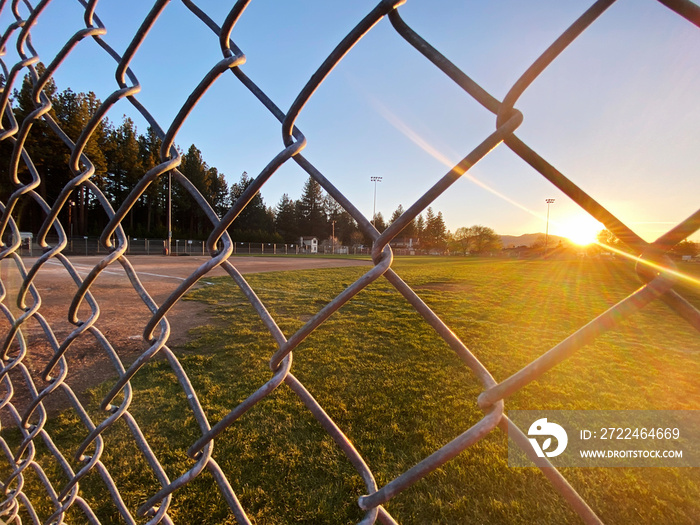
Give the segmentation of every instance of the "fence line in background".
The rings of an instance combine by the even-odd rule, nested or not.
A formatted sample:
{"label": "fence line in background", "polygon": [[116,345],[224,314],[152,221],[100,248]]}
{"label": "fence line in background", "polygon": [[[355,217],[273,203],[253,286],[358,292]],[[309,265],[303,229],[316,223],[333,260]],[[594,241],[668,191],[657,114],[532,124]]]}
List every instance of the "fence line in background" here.
{"label": "fence line in background", "polygon": [[[675,268],[665,253],[700,227],[700,210],[653,243],[646,243],[630,228],[515,135],[524,117],[514,106],[530,85],[568,45],[577,39],[615,0],[598,0],[538,58],[502,100],[491,95],[409,27],[399,15],[404,0],[381,0],[331,52],[285,113],[245,73],[245,57],[230,37],[235,24],[246,24],[241,13],[250,1],[238,0],[220,26],[191,0],[182,0],[186,8],[212,31],[212,40],[218,42],[224,57],[212,57],[212,66],[172,122],[159,123],[138,100],[138,72],[129,69],[135,54],[168,2],[157,0],[123,56],[113,49],[98,14],[98,1],[82,0],[85,26],[56,57],[45,57],[30,44],[33,24],[41,19],[48,2],[0,1],[0,9],[11,11],[15,21],[4,32],[3,44],[17,43],[22,60],[15,64],[2,64],[9,86],[28,73],[34,83],[36,111],[18,122],[6,89],[0,102],[4,117],[0,137],[13,152],[9,164],[12,195],[1,207],[0,238],[12,240],[0,246],[0,259],[11,261],[21,273],[23,281],[18,297],[7,297],[5,285],[0,292],[5,330],[0,377],[2,414],[20,430],[21,442],[15,445],[0,437],[4,458],[0,515],[7,522],[20,522],[20,512],[39,522],[23,482],[28,472],[37,473],[55,510],[48,522],[61,524],[68,509],[80,511],[90,523],[99,522],[91,506],[81,495],[85,478],[104,484],[125,523],[135,523],[135,516],[147,516],[150,523],[172,523],[168,512],[172,495],[206,470],[240,524],[250,522],[224,469],[213,460],[215,437],[245,410],[258,408],[257,403],[281,384],[295,393],[336,442],[366,484],[366,493],[357,504],[366,512],[362,523],[395,523],[383,504],[491,432],[506,431],[527,451],[527,437],[504,415],[504,401],[601,333],[659,298],[700,331],[700,313],[674,289],[675,280],[667,270],[647,271],[644,262]],[[640,257],[640,289],[585,326],[571,343],[559,344],[509,378],[495,378],[444,323],[392,269],[393,253],[389,244],[403,228],[445,191],[467,170],[501,142],[604,225]],[[294,125],[300,113],[319,86],[356,43],[385,16],[401,38],[495,116],[495,130],[380,234],[341,191],[303,153],[308,138]],[[478,401],[484,417],[465,432],[384,486],[377,486],[371,467],[292,372],[292,354],[296,347],[343,305],[378,278],[384,277],[449,345],[483,385]],[[373,240],[373,267],[345,289],[294,334],[285,335],[229,259],[238,250],[226,230],[279,166],[293,161],[320,184],[354,219],[362,232]],[[209,421],[177,357],[168,349],[169,325],[166,314],[193,284],[217,266],[224,269],[250,300],[279,348],[269,361],[273,372],[270,381],[219,421]],[[60,63],[85,39],[92,39],[105,51],[104,60],[114,60],[118,85],[97,110],[101,118],[119,101],[126,98],[164,141],[159,165],[142,176],[116,211],[92,178],[92,164],[84,149],[98,121],[89,122],[74,144],[50,115],[44,88]],[[182,124],[209,86],[229,70],[279,122],[282,135],[280,150],[226,214],[219,218],[195,186],[178,169],[182,158],[174,144]],[[128,259],[138,242],[130,242],[120,225],[151,182],[168,175],[187,192],[211,222],[211,232],[203,248],[209,258],[179,286],[162,305],[157,305],[136,277]],[[191,416],[197,421],[201,435],[190,449],[191,469],[174,480],[167,476],[131,412],[133,376],[156,355],[162,356],[188,399]],[[147,347],[129,368],[121,362],[109,338],[94,325],[100,310],[90,291],[93,282],[107,266],[117,263],[123,266],[150,313],[144,336]],[[87,276],[81,277],[66,256],[69,239],[56,217],[67,205],[69,194],[82,186],[94,194],[109,222],[100,236],[101,259]],[[76,339],[92,337],[111,359],[119,378],[101,403],[105,417],[95,421],[67,384],[68,349]],[[160,489],[143,495],[137,509],[126,503],[100,457],[104,444],[103,437],[118,420],[125,422],[139,451],[152,470]],[[44,175],[23,148],[26,138],[39,119],[73,152],[69,164],[73,178],[53,201],[44,200],[38,190]],[[62,264],[78,284],[67,316],[75,330],[61,341],[43,318],[39,291],[33,283],[35,275],[50,260]],[[83,466],[76,472],[52,441],[48,430],[45,402],[59,392],[67,395],[83,426],[74,430],[85,438],[80,450]],[[31,200],[44,211],[44,223],[35,238],[42,255],[28,269],[20,254],[20,233],[15,221],[18,208]],[[27,332],[30,321],[53,343],[53,357],[41,376],[48,386],[38,389],[27,362]],[[587,524],[599,522],[596,514],[559,472],[546,462],[539,464],[552,485]],[[61,467],[68,481],[57,487],[45,475],[34,454],[40,443]],[[700,7],[686,0],[664,0],[660,2],[696,26],[700,25]],[[32,398],[27,407],[17,404],[14,394],[17,381],[24,383]],[[19,299],[22,315],[15,315],[8,304]],[[85,319],[78,315],[81,304],[86,304],[91,314]],[[45,74],[36,70],[39,59],[48,65]],[[18,177],[19,165],[27,172]]]}
{"label": "fence line in background", "polygon": [[[292,243],[244,242],[232,242],[233,255],[370,255],[370,248],[362,246],[320,246],[314,253],[307,247]],[[110,253],[108,249],[102,246],[98,237],[80,236],[67,239],[65,248],[61,251],[65,255],[80,255],[91,256]],[[126,255],[167,255],[167,239],[128,238],[128,243]],[[171,256],[190,255],[208,256],[206,245],[207,241],[173,238]],[[39,256],[42,252],[42,247],[35,243],[24,243],[18,248],[17,253],[24,256]],[[396,252],[405,255],[414,255],[420,252],[400,249]],[[51,244],[55,244],[57,240],[46,239]]]}

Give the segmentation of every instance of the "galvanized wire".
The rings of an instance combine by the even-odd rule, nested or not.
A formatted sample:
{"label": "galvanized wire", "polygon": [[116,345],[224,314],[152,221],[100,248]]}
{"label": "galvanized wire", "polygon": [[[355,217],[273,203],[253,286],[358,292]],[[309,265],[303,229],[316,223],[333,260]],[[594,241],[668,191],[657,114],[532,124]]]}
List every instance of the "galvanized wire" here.
{"label": "galvanized wire", "polygon": [[[566,47],[576,40],[615,0],[599,0],[554,41],[513,86],[502,101],[486,91],[404,22],[399,13],[404,0],[382,0],[336,45],[284,113],[244,72],[246,57],[230,36],[250,0],[237,0],[220,26],[191,0],[181,0],[194,16],[214,33],[222,53],[169,124],[163,127],[137,99],[142,87],[130,65],[147,35],[170,2],[157,0],[121,56],[108,42],[105,27],[96,13],[98,0],[77,0],[84,9],[84,28],[74,34],[41,73],[37,68],[41,55],[31,44],[31,30],[51,0],[42,0],[34,6],[28,1],[1,0],[0,13],[9,9],[14,19],[0,40],[3,53],[13,37],[21,60],[9,67],[1,60],[5,82],[0,103],[3,116],[0,139],[11,146],[10,175],[13,191],[7,202],[0,204],[0,259],[13,263],[23,280],[17,297],[9,297],[6,285],[0,280],[0,310],[5,318],[1,358],[2,410],[20,431],[22,441],[13,447],[1,436],[0,445],[10,472],[1,482],[0,515],[5,522],[21,523],[20,508],[35,523],[41,522],[24,488],[26,474],[33,471],[53,505],[53,514],[46,523],[62,523],[69,508],[81,512],[88,523],[100,523],[92,508],[81,496],[81,485],[90,472],[98,474],[125,523],[137,523],[137,517],[147,517],[148,523],[171,523],[168,511],[173,493],[207,470],[239,523],[251,523],[224,471],[212,458],[215,437],[284,383],[297,396],[337,444],[363,480],[367,492],[357,503],[366,513],[361,523],[396,523],[382,505],[499,427],[531,454],[526,436],[505,416],[503,401],[599,336],[657,299],[664,301],[693,327],[700,331],[700,313],[676,291],[672,263],[665,253],[700,228],[700,210],[650,244],[515,135],[524,115],[514,107],[521,96]],[[642,287],[508,378],[499,381],[392,268],[393,257],[389,242],[475,164],[501,142],[600,222],[640,257],[638,267]],[[382,233],[301,153],[308,140],[294,124],[313,94],[358,41],[386,16],[399,36],[496,117],[494,130]],[[480,421],[384,486],[378,487],[370,466],[347,437],[293,373],[293,353],[300,343],[359,292],[383,276],[454,351],[484,387],[477,401],[485,413]],[[283,164],[294,161],[346,210],[372,242],[373,267],[334,298],[288,338],[230,258],[233,248],[227,230],[254,196]],[[251,304],[278,346],[270,361],[271,376],[266,383],[212,426],[177,356],[167,347],[171,329],[166,314],[194,284],[218,266],[226,271]],[[208,88],[222,75],[229,72],[282,124],[280,150],[221,219],[193,184],[178,169],[183,159],[174,144],[179,131]],[[199,206],[212,225],[206,245],[210,258],[188,277],[160,306],[150,297],[126,255],[129,242],[121,224],[149,185],[170,174]],[[191,415],[199,426],[200,436],[189,448],[190,468],[171,481],[130,410],[133,397],[132,379],[138,370],[158,355],[166,361],[186,397]],[[116,212],[92,178],[96,169],[84,149],[100,122],[122,98],[129,101],[161,138],[160,164],[144,174]],[[74,143],[50,115],[51,103],[44,90],[67,56],[86,39],[93,39],[116,65],[117,88],[104,101]],[[94,324],[101,311],[90,289],[102,271],[118,262],[150,314],[143,336],[148,346],[129,367],[124,366],[109,340]],[[66,255],[67,235],[57,218],[66,205],[72,192],[83,185],[97,198],[109,221],[100,238],[106,254],[83,278]],[[101,457],[105,446],[103,435],[118,421],[125,423],[136,446],[161,486],[135,509],[127,505]],[[105,418],[97,420],[90,416],[66,380],[70,359],[65,355],[74,340],[91,336],[111,362],[119,378],[99,404]],[[71,151],[69,166],[73,177],[53,203],[46,202],[37,191],[42,176],[24,146],[33,126],[41,120]],[[61,264],[77,286],[68,313],[73,331],[61,341],[42,314],[41,297],[33,280],[48,261]],[[53,442],[47,428],[46,399],[59,393],[66,395],[87,433],[75,456],[81,467],[77,471]],[[13,215],[23,201],[34,201],[46,216],[36,239],[43,253],[29,269],[20,255],[20,234]],[[27,327],[37,322],[53,353],[40,378],[49,385],[39,391],[27,364]],[[545,460],[533,457],[553,486],[586,523],[599,523],[600,519],[560,473]],[[26,73],[31,77],[35,110],[19,123],[10,102],[10,87]],[[55,460],[68,481],[57,487],[36,458],[39,442]],[[687,0],[658,0],[693,24],[700,27],[700,7]],[[15,383],[21,380],[32,401],[20,411],[14,403]],[[78,311],[85,302],[90,314],[82,319]],[[18,177],[20,162],[30,177]],[[21,307],[18,315],[9,306],[13,300]]]}

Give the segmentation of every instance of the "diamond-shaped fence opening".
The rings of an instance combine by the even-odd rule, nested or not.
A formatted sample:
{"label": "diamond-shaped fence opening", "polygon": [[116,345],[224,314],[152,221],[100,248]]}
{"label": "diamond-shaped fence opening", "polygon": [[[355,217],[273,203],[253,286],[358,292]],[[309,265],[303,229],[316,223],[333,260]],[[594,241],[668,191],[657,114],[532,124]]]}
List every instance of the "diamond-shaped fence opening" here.
{"label": "diamond-shaped fence opening", "polygon": [[[275,409],[265,402],[279,388],[298,398],[299,418],[315,418],[343,455],[343,474],[352,477],[351,466],[364,484],[358,503],[363,523],[396,523],[383,505],[466,450],[495,433],[506,432],[525,450],[531,450],[525,435],[504,414],[505,400],[651,303],[663,302],[696,330],[700,329],[700,314],[677,287],[679,275],[666,253],[700,228],[700,210],[650,244],[517,136],[523,117],[516,102],[564,50],[593,25],[614,0],[597,0],[536,59],[502,99],[487,91],[413,29],[401,18],[403,0],[381,1],[354,24],[299,91],[288,109],[280,107],[246,73],[247,56],[235,43],[235,28],[246,29],[244,11],[251,1],[240,0],[211,18],[196,2],[182,0],[198,29],[205,27],[220,50],[202,78],[187,78],[188,85],[196,86],[185,101],[168,101],[178,107],[171,122],[159,122],[140,101],[139,71],[130,69],[153,28],[167,13],[169,0],[156,0],[129,43],[113,48],[96,0],[78,0],[83,27],[47,57],[31,43],[33,29],[62,23],[45,15],[58,16],[51,1],[1,1],[0,14],[11,21],[2,35],[3,56],[16,47],[17,61],[3,64],[1,135],[4,197],[0,222],[2,275],[0,294],[3,323],[1,384],[2,450],[0,517],[7,523],[137,522],[172,523],[171,501],[190,484],[205,484],[226,503],[231,515],[215,519],[252,522],[236,494],[253,490],[235,466],[216,463],[216,449],[227,446],[234,424],[243,414]],[[638,259],[637,272],[641,287],[507,378],[496,377],[394,269],[391,242],[403,229],[498,145],[511,151],[613,233]],[[494,115],[495,128],[381,233],[303,150],[314,140],[295,125],[319,87],[364,36],[371,33],[379,22],[392,25],[397,40],[415,49],[415,58],[433,64],[445,78]],[[401,473],[376,480],[372,465],[294,373],[293,353],[339,310],[376,282],[385,282],[414,314],[413,322],[425,324],[454,352],[482,392],[475,400],[484,414],[447,443],[439,444]],[[266,294],[239,273],[234,253],[276,253],[283,248],[234,243],[227,231],[263,187],[284,166],[294,165],[321,185],[372,241],[372,265],[326,299],[309,302],[303,323],[285,327],[263,298]],[[218,392],[190,382],[186,369],[199,363],[171,352],[170,310],[183,303],[183,295],[217,268],[224,270],[237,290],[230,303],[256,315],[250,326],[271,350],[269,363],[255,362],[257,390],[234,395],[237,400],[205,410],[197,392]],[[279,123],[281,135],[276,155],[259,161],[263,167],[229,209],[217,210],[206,189],[187,168],[186,153],[177,148],[177,135],[206,92],[223,75],[232,75],[250,94],[245,104],[260,104]],[[126,166],[118,188],[108,188],[95,175],[100,156],[93,145],[105,119],[127,103],[151,129],[160,153],[135,178]],[[49,96],[55,89],[54,78],[64,61],[84,45],[99,46],[100,60],[112,64],[116,81],[113,92],[100,101],[92,99],[91,118],[77,128],[57,114]],[[157,187],[170,187],[178,204],[208,237],[205,242],[168,239],[163,245],[128,237],[125,232],[137,203],[151,198],[148,190]],[[165,250],[210,256],[194,272],[173,282],[167,293],[154,298],[132,265],[130,249],[150,253]],[[136,406],[148,410],[148,385],[138,381],[144,365],[152,366],[174,392],[161,417],[181,419],[189,450],[178,450],[156,431],[142,428],[133,413]],[[99,388],[97,403],[72,386],[86,352],[96,354],[118,379]],[[539,468],[563,500],[587,523],[600,522],[595,511],[553,466],[546,462]],[[37,275],[51,268],[74,283],[70,296],[62,298],[60,317],[41,302],[50,291],[36,287]],[[121,316],[122,303],[109,310],[115,297],[124,295],[139,305],[135,337],[125,360],[124,335],[109,327],[109,315]],[[28,139],[40,134],[52,149],[65,151],[65,186],[55,187],[56,174],[46,172],[42,152],[27,147]],[[74,236],[71,225],[88,201],[102,230],[99,242]],[[658,0],[676,15],[700,26],[700,7],[687,0]],[[30,245],[39,246],[38,257],[29,259],[17,219],[29,209],[35,229]],[[25,80],[30,83],[31,111],[20,114],[13,90]],[[96,282],[119,274],[112,296],[97,296]],[[177,512],[177,522],[194,522],[210,508],[203,501],[202,508]],[[130,471],[126,484],[114,481],[118,469]],[[252,363],[242,364],[243,373],[254,373]],[[258,521],[265,522],[264,510],[254,509]],[[86,65],[81,84],[91,77],[90,66]],[[99,255],[98,261],[79,258],[83,255]],[[72,441],[66,435],[66,427],[75,431]],[[284,245],[285,254],[300,248]],[[171,454],[178,462],[162,460]],[[178,82],[176,75],[162,82]]]}

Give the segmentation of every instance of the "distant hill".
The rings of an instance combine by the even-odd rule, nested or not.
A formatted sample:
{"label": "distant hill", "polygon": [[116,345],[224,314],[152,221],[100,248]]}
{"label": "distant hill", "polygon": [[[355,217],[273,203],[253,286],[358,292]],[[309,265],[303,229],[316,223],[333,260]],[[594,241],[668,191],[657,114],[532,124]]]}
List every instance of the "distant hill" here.
{"label": "distant hill", "polygon": [[[523,234],[519,236],[505,235],[501,235],[502,247],[507,248],[512,246],[516,247],[521,246],[532,246],[540,237],[544,238],[545,234],[543,233],[532,233],[530,234]],[[548,237],[548,244],[552,246],[557,244],[561,241],[566,243],[569,240],[560,236],[550,234]]]}

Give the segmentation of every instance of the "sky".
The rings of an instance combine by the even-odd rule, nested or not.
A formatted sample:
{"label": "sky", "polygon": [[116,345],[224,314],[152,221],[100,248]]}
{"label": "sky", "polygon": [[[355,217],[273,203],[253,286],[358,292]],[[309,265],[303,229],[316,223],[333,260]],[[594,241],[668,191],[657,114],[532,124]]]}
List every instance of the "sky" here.
{"label": "sky", "polygon": [[[654,0],[618,0],[538,77],[515,104],[525,118],[515,134],[647,241],[652,241],[699,208],[700,126],[700,30]],[[406,209],[496,128],[496,117],[465,93],[397,34],[386,17],[373,27],[330,74],[298,116],[296,124],[309,142],[303,154],[368,217],[372,215],[375,186],[369,178],[383,177],[376,187],[376,210],[388,218],[400,203]],[[500,101],[525,70],[592,2],[571,0],[531,1],[408,0],[398,10],[407,24]],[[251,0],[231,36],[247,57],[242,69],[285,113],[305,84],[341,39],[376,5],[376,1],[330,2],[326,0]],[[502,143],[431,205],[442,213],[449,230],[480,223],[506,235],[545,232],[548,199],[555,199],[549,210],[549,233],[568,237],[588,215]],[[183,150],[196,143],[207,163],[225,174],[230,185],[245,171],[255,177],[283,147],[280,123],[230,74],[222,75],[195,108],[175,140]],[[137,97],[166,130],[193,88],[222,57],[217,37],[179,1],[173,0],[165,9],[131,64],[143,88]],[[114,77],[116,63],[90,39],[82,41],[54,75],[58,88],[94,92],[103,100],[118,87]],[[52,0],[32,31],[33,44],[46,64],[73,33],[83,27],[81,4],[76,0]],[[153,3],[140,0],[99,0],[96,12],[108,29],[103,39],[122,54]],[[290,160],[272,176],[261,192],[266,204],[275,207],[284,192],[296,200],[308,175]],[[120,101],[107,116],[117,124],[127,114],[144,133],[147,125],[127,101]],[[196,3],[220,25],[234,2],[209,0]],[[5,28],[12,19],[7,5],[0,14],[0,26]],[[11,67],[18,55],[10,48],[4,61]]]}

